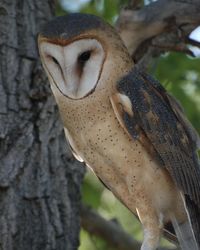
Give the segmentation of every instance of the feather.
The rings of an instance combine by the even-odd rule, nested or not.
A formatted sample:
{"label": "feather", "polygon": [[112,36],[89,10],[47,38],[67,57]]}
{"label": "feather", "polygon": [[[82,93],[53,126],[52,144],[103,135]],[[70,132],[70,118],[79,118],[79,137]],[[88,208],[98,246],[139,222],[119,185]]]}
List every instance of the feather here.
{"label": "feather", "polygon": [[[176,185],[184,196],[186,209],[190,218],[186,224],[181,226],[176,222],[176,218],[173,218],[173,224],[182,244],[185,241],[180,239],[186,236],[186,232],[190,234],[192,240],[191,227],[197,242],[200,248],[200,242],[199,238],[200,232],[200,220],[195,217],[200,218],[200,167],[197,152],[196,153],[199,142],[199,137],[194,129],[186,118],[182,109],[175,99],[171,97],[159,83],[150,76],[135,68],[119,81],[117,85],[117,93],[111,99],[112,106],[118,111],[120,107],[118,114],[120,122],[133,140],[139,140],[145,148],[157,161],[160,167],[164,168],[168,171]],[[189,242],[191,247],[194,247],[192,241]],[[132,113],[130,110],[130,102],[132,106]],[[114,99],[117,94],[118,99]],[[129,103],[129,107],[127,109],[127,103]],[[129,100],[124,103],[123,100]]]}

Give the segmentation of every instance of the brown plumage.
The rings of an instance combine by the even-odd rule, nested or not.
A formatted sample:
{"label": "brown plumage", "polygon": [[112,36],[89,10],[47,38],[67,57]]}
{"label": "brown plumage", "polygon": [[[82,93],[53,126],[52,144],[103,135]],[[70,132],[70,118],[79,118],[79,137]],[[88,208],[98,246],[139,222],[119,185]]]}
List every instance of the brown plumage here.
{"label": "brown plumage", "polygon": [[[109,25],[91,15],[74,14],[64,17],[59,17],[47,24],[38,39],[41,58],[50,81],[52,90],[58,104],[64,127],[66,136],[76,158],[86,163],[105,184],[133,213],[138,215],[144,230],[144,239],[141,250],[152,250],[157,248],[162,230],[165,226],[172,222],[177,232],[183,249],[199,249],[196,244],[200,245],[199,235],[200,231],[200,186],[199,182],[200,174],[200,169],[196,152],[197,145],[196,141],[198,137],[184,115],[178,103],[168,95],[162,86],[150,76],[136,69],[128,52],[115,30]],[[186,238],[185,227],[187,231],[187,241]],[[196,239],[195,243],[193,232]]]}

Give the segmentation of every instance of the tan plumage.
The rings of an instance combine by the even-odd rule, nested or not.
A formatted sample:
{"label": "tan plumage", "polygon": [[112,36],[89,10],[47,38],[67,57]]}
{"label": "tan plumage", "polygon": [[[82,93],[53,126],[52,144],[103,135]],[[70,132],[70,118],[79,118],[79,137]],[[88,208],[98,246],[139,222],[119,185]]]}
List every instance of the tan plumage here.
{"label": "tan plumage", "polygon": [[[157,82],[147,75],[134,68],[133,62],[121,40],[112,27],[106,24],[98,18],[90,15],[74,14],[68,16],[55,19],[46,26],[39,36],[39,45],[40,53],[44,67],[49,77],[52,90],[58,104],[65,130],[66,137],[77,159],[86,163],[115,195],[135,214],[137,214],[144,228],[144,239],[141,250],[152,250],[157,248],[163,227],[168,223],[173,222],[176,230],[176,224],[183,224],[192,229],[188,234],[191,249],[198,249],[194,241],[193,232],[199,245],[199,241],[197,236],[200,231],[200,219],[194,220],[194,216],[200,215],[200,186],[198,182],[200,171],[196,154],[196,135],[188,123],[177,103],[173,100]],[[187,243],[183,242],[183,248],[187,249]],[[187,216],[187,213],[193,215],[193,219]]]}

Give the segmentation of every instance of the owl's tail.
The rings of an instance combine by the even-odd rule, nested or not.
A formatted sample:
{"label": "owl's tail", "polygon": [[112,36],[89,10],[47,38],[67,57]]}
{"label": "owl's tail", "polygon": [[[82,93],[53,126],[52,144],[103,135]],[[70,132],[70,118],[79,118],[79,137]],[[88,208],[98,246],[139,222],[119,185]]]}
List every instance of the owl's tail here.
{"label": "owl's tail", "polygon": [[188,197],[190,196],[185,195],[185,203],[188,213],[190,221],[190,222],[194,236],[195,239],[198,246],[198,248],[196,249],[200,250],[200,208],[196,205],[197,204]]}
{"label": "owl's tail", "polygon": [[185,204],[188,216],[188,221],[181,223],[178,222],[175,217],[171,218],[172,219],[172,223],[180,246],[182,250],[200,250],[200,211],[196,204],[186,195],[185,196]]}

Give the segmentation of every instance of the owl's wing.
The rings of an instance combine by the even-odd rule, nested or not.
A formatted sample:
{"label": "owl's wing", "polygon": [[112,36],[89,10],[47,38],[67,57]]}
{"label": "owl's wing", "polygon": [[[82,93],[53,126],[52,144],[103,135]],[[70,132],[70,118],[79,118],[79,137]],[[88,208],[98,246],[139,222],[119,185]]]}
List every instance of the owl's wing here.
{"label": "owl's wing", "polygon": [[[186,204],[191,213],[195,210],[196,214],[200,215],[200,167],[196,150],[199,142],[199,138],[189,122],[186,118],[179,104],[172,97],[168,95],[164,88],[155,80],[150,76],[134,68],[130,73],[120,80],[117,85],[117,91],[111,98],[112,107],[121,125],[133,140],[139,140],[140,142],[145,148],[158,162],[161,167],[166,168],[176,184],[185,196]],[[200,231],[200,218],[198,226]]]}
{"label": "owl's wing", "polygon": [[199,149],[200,147],[200,138],[197,132],[192,125],[185,115],[182,107],[178,101],[175,98],[165,91],[165,88],[164,90],[165,92],[171,107],[176,115],[179,121],[181,121],[183,126],[184,126],[185,131],[190,135],[190,139],[193,141],[196,146],[196,149]]}
{"label": "owl's wing", "polygon": [[160,166],[164,167],[168,170],[178,187],[200,205],[200,168],[196,152],[197,142],[197,138],[198,138],[193,129],[185,117],[178,103],[168,95],[163,87],[155,80],[150,76],[136,69],[134,69],[118,83],[116,94],[112,96],[111,101],[116,115],[121,124],[127,132],[134,140],[138,140],[145,146],[147,150],[155,156],[160,163]]}

